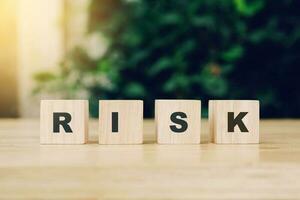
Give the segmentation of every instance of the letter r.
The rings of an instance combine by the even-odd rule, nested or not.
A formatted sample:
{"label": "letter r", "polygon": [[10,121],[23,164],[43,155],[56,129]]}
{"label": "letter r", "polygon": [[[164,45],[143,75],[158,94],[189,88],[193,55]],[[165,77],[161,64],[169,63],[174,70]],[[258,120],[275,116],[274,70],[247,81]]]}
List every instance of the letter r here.
{"label": "letter r", "polygon": [[[55,133],[59,133],[60,131],[60,124],[63,127],[66,133],[71,133],[73,132],[70,126],[69,125],[70,122],[72,118],[70,114],[65,112],[56,112],[54,113],[53,114],[53,132]],[[65,118],[62,121],[61,117]]]}

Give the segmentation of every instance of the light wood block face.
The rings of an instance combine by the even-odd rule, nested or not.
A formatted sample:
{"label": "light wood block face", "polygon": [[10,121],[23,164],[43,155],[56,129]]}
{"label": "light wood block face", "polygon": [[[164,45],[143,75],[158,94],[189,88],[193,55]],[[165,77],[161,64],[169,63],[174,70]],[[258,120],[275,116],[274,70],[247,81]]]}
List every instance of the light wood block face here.
{"label": "light wood block face", "polygon": [[143,144],[143,101],[139,100],[99,100],[99,144]]}
{"label": "light wood block face", "polygon": [[83,144],[87,142],[88,134],[88,100],[41,100],[40,121],[40,144]]}
{"label": "light wood block face", "polygon": [[201,114],[201,101],[197,100],[155,100],[155,118],[156,128],[157,140],[159,144],[200,144]]}
{"label": "light wood block face", "polygon": [[209,125],[210,133],[212,137],[212,141],[219,144],[244,144],[259,143],[259,101],[251,100],[210,100],[209,103]]}

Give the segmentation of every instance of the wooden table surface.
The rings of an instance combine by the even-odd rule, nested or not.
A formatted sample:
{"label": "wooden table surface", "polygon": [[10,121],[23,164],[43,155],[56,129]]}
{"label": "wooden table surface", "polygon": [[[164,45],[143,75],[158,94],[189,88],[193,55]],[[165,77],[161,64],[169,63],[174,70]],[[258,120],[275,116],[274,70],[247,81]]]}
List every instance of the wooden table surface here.
{"label": "wooden table surface", "polygon": [[200,145],[159,145],[155,143],[154,124],[152,120],[145,121],[144,126],[145,145],[97,145],[97,121],[90,121],[90,129],[89,144],[83,145],[39,145],[39,120],[0,120],[0,199],[139,199],[280,199],[300,199],[300,120],[262,120],[260,124],[261,132],[261,145],[219,145],[208,143],[208,128],[207,121],[203,120],[201,138],[204,143]]}

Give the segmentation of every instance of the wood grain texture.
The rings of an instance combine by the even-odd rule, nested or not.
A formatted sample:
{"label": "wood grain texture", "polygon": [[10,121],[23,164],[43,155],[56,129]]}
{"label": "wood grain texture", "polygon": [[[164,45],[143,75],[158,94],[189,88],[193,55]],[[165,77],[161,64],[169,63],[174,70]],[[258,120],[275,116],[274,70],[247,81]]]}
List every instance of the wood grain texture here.
{"label": "wood grain texture", "polygon": [[[89,118],[88,109],[88,101],[86,100],[41,100],[40,121],[40,144],[82,144],[86,143],[88,135],[88,116]],[[72,130],[72,133],[66,133],[64,128],[60,127],[60,133],[53,133],[53,112],[65,112],[69,113],[72,117],[72,119],[69,124]]]}
{"label": "wood grain texture", "polygon": [[[212,136],[212,140],[216,143],[221,144],[244,144],[259,143],[259,101],[251,100],[210,100],[209,103],[209,128]],[[235,117],[241,112],[247,112],[242,121],[248,130],[248,132],[242,132],[238,126],[234,126],[234,132],[228,132],[228,112],[233,112]]]}
{"label": "wood grain texture", "polygon": [[90,132],[88,145],[39,145],[39,120],[1,120],[0,121],[0,199],[110,199],[152,199],[203,199],[218,200],[222,199],[238,200],[261,199],[275,200],[300,199],[300,120],[261,120],[261,143],[248,145],[218,145],[209,143],[208,124],[206,120],[202,120],[201,145],[156,145],[155,122],[147,119],[144,123],[144,135],[145,145],[98,145],[98,120],[90,120],[89,128]]}
{"label": "wood grain texture", "polygon": [[[99,103],[99,144],[143,144],[143,101],[139,100],[100,100]],[[118,132],[112,132],[112,112],[118,112]]]}
{"label": "wood grain texture", "polygon": [[[157,142],[160,144],[200,144],[201,115],[201,101],[197,100],[155,100],[155,118],[156,126]],[[187,130],[181,133],[175,133],[170,129],[170,125],[181,126],[172,122],[170,119],[171,114],[175,112],[182,112],[186,114],[187,118],[183,119],[187,122],[188,126]]]}

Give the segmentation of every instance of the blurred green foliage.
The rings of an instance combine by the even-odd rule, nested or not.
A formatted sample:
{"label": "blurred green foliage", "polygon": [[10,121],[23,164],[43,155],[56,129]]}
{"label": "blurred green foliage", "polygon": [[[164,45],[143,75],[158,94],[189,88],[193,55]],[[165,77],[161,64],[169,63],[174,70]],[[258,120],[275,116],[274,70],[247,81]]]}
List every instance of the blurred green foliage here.
{"label": "blurred green foliage", "polygon": [[89,23],[89,33],[103,35],[109,43],[103,56],[96,58],[91,58],[84,48],[77,48],[64,60],[59,73],[51,74],[43,73],[35,76],[38,83],[37,92],[43,91],[46,85],[53,84],[53,92],[60,86],[68,97],[76,96],[81,91],[85,91],[90,100],[92,116],[96,116],[98,111],[97,105],[98,99],[144,99],[146,117],[153,116],[154,99],[171,98],[179,99],[183,98],[202,99],[204,115],[207,115],[207,100],[212,99],[259,99],[261,103],[261,111],[262,117],[300,117],[299,67],[300,59],[300,19],[299,12],[300,0],[283,0],[279,1],[269,0],[200,0],[194,1],[176,0],[94,0],[90,4]]}

